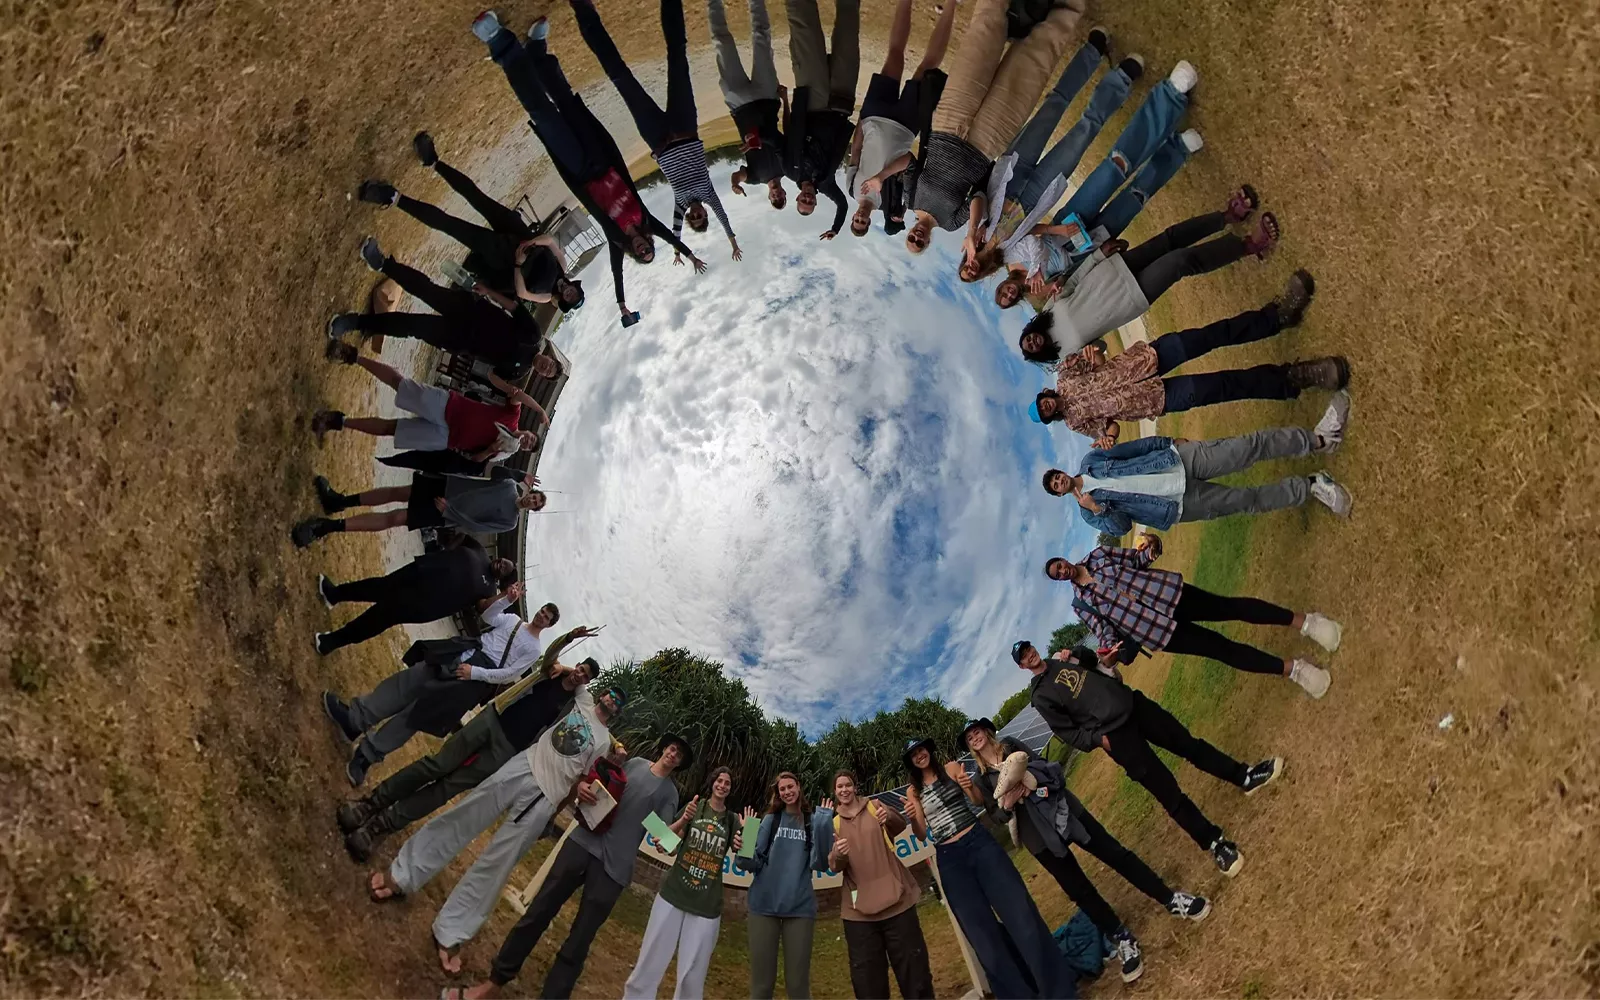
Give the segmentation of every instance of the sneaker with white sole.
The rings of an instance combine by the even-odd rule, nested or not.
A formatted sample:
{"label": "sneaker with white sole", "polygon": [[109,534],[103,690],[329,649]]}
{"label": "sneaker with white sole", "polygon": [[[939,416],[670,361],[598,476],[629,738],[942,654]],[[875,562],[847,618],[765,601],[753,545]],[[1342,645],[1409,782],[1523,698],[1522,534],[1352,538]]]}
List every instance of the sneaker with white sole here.
{"label": "sneaker with white sole", "polygon": [[1143,970],[1141,950],[1136,938],[1124,926],[1110,941],[1114,956],[1119,962],[1122,981],[1128,983],[1136,981],[1142,974]]}
{"label": "sneaker with white sole", "polygon": [[1296,659],[1292,665],[1289,678],[1300,686],[1314,699],[1321,699],[1327,692],[1331,684],[1331,677],[1328,671],[1306,660]]}
{"label": "sneaker with white sole", "polygon": [[1335,393],[1324,413],[1313,430],[1318,442],[1313,453],[1322,454],[1333,454],[1342,443],[1343,436],[1349,419],[1350,399],[1348,392],[1341,390]]}
{"label": "sneaker with white sole", "polygon": [[1169,913],[1176,917],[1197,922],[1203,920],[1211,911],[1211,903],[1204,897],[1180,891],[1175,891],[1166,906]]}
{"label": "sneaker with white sole", "polygon": [[492,10],[486,10],[481,12],[473,22],[471,28],[475,37],[485,44],[489,43],[501,29],[501,23],[496,12]]}
{"label": "sneaker with white sole", "polygon": [[1338,483],[1327,472],[1317,472],[1310,477],[1310,490],[1314,498],[1329,508],[1332,513],[1342,518],[1349,518],[1353,505],[1353,499],[1347,489]]}
{"label": "sneaker with white sole", "polygon": [[1276,780],[1283,773],[1284,763],[1282,758],[1275,757],[1257,763],[1248,768],[1242,786],[1245,794],[1250,795]]}
{"label": "sneaker with white sole", "polygon": [[330,633],[322,632],[314,632],[314,646],[316,653],[320,656],[327,655],[327,651],[324,647],[325,639]]}
{"label": "sneaker with white sole", "polygon": [[1174,67],[1169,76],[1169,80],[1179,94],[1188,94],[1198,82],[1198,73],[1195,67],[1187,60],[1181,60]]}
{"label": "sneaker with white sole", "polygon": [[1209,847],[1209,852],[1218,869],[1226,876],[1233,877],[1237,875],[1242,868],[1243,862],[1242,854],[1234,843],[1225,839],[1218,839]]}
{"label": "sneaker with white sole", "polygon": [[1191,128],[1181,133],[1179,137],[1187,152],[1191,154],[1199,152],[1204,147],[1204,141],[1200,133],[1196,130]]}
{"label": "sneaker with white sole", "polygon": [[1301,634],[1311,639],[1330,653],[1338,650],[1342,637],[1342,626],[1337,622],[1317,612],[1307,612],[1301,630]]}

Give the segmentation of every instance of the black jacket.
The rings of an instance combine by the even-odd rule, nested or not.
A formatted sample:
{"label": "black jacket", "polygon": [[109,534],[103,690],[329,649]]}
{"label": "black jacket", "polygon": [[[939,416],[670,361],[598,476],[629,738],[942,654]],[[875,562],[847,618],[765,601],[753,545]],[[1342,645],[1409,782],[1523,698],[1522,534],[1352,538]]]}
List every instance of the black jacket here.
{"label": "black jacket", "polygon": [[1133,692],[1121,679],[1101,670],[1094,651],[1080,647],[1073,650],[1069,660],[1046,660],[1046,670],[1030,682],[1031,702],[1058,738],[1079,750],[1092,751],[1100,746],[1101,736],[1125,723],[1131,711]]}
{"label": "black jacket", "polygon": [[[1034,754],[1014,738],[1006,737],[1000,741],[1003,758],[1020,751],[1029,755],[1028,770],[1036,779],[1037,790],[1020,801],[1019,808],[1031,826],[1032,836],[1026,827],[1020,830],[1024,846],[1037,855],[1045,850],[1059,857],[1068,852],[1068,841],[1083,843],[1087,840],[1087,830],[1074,818],[1085,813],[1085,806],[1065,787],[1065,774],[1061,766]],[[999,773],[979,767],[974,780],[982,794],[986,813],[1000,824],[1009,821],[1013,811],[1001,809],[994,794]],[[1025,821],[1019,816],[1019,828]]]}
{"label": "black jacket", "polygon": [[796,182],[812,181],[818,192],[834,202],[836,215],[830,230],[836,233],[842,229],[847,215],[847,199],[837,183],[836,174],[849,150],[854,134],[854,125],[848,112],[825,108],[811,111],[809,88],[799,88],[795,93],[789,116],[784,122],[786,175]]}

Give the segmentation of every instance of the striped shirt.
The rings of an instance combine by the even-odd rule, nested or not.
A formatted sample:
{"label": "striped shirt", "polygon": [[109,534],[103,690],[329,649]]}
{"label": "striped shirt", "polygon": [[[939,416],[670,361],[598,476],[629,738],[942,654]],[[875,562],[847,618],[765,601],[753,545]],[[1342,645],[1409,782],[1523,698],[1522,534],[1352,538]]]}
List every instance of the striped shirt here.
{"label": "striped shirt", "polygon": [[927,823],[927,838],[936,844],[947,840],[976,823],[977,819],[970,806],[968,798],[957,782],[950,778],[923,785],[921,789],[921,802]]}
{"label": "striped shirt", "polygon": [[1125,636],[1152,650],[1164,649],[1177,626],[1175,612],[1182,593],[1183,579],[1179,573],[1148,568],[1159,550],[1098,547],[1083,562],[1093,581],[1086,585],[1073,583],[1077,599],[1073,604],[1084,624],[1108,648]]}
{"label": "striped shirt", "polygon": [[730,237],[734,234],[721,202],[712,184],[706,159],[705,146],[699,138],[692,138],[670,146],[654,155],[663,174],[672,187],[675,205],[672,231],[675,236],[681,233],[685,212],[692,201],[701,201],[713,211]]}
{"label": "striped shirt", "polygon": [[940,228],[950,231],[958,229],[968,221],[973,194],[981,193],[992,162],[978,150],[963,140],[947,134],[934,132],[924,146],[920,157],[908,168],[905,181],[907,207],[930,214]]}

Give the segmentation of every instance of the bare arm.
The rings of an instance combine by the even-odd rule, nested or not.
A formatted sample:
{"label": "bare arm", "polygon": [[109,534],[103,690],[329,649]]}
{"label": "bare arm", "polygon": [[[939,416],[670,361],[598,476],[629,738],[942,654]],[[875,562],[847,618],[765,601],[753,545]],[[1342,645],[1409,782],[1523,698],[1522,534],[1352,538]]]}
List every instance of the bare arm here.
{"label": "bare arm", "polygon": [[747,171],[741,168],[735,171],[730,178],[731,190],[738,195],[744,196],[745,192],[743,188],[743,183],[747,179],[748,175]]}
{"label": "bare arm", "polygon": [[507,399],[531,408],[536,412],[541,423],[545,425],[550,424],[548,415],[542,406],[524,391],[506,381],[492,370],[487,377],[489,384],[499,391],[506,395]]}

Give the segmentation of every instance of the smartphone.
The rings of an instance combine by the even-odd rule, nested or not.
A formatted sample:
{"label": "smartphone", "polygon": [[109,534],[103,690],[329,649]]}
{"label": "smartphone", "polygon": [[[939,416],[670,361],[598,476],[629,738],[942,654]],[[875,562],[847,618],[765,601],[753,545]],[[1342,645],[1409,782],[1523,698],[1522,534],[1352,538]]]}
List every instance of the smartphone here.
{"label": "smartphone", "polygon": [[634,311],[622,316],[621,323],[624,328],[630,327],[638,323],[640,319],[640,312]]}

